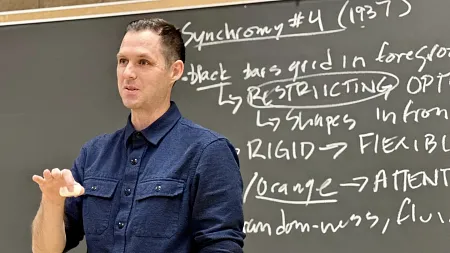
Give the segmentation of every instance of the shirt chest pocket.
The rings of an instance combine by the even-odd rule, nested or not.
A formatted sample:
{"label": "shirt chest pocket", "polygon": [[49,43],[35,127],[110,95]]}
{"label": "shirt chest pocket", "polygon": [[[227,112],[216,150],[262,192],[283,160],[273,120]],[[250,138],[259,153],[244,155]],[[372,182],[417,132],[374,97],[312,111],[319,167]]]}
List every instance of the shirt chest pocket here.
{"label": "shirt chest pocket", "polygon": [[179,226],[179,219],[183,193],[185,185],[183,181],[175,180],[152,180],[139,183],[136,190],[136,199],[134,213],[134,218],[131,226],[134,235],[144,237],[163,237],[168,238],[174,235]]}
{"label": "shirt chest pocket", "polygon": [[111,214],[111,210],[113,206],[113,195],[116,189],[118,181],[113,181],[109,179],[97,179],[91,178],[84,181],[84,185],[85,191],[83,205],[83,211],[85,234],[102,234],[108,227]]}

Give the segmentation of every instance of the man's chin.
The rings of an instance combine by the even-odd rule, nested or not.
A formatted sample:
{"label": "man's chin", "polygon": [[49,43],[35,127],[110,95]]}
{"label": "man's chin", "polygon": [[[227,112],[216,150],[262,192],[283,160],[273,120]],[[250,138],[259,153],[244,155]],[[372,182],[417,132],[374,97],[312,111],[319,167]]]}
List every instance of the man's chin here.
{"label": "man's chin", "polygon": [[128,109],[138,109],[139,107],[139,103],[128,101],[123,101],[123,105]]}

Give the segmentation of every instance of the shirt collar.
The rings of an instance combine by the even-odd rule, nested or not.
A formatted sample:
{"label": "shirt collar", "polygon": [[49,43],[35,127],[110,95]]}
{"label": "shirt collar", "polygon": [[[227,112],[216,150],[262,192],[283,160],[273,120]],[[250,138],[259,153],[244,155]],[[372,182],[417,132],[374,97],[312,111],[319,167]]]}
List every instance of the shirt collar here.
{"label": "shirt collar", "polygon": [[[161,139],[168,133],[181,117],[181,114],[175,102],[171,101],[169,109],[159,118],[149,126],[141,131],[142,135],[151,143],[157,146]],[[131,135],[137,132],[131,122],[131,113],[130,113],[127,120],[127,124],[125,128],[125,133],[124,144],[126,147],[127,142]]]}

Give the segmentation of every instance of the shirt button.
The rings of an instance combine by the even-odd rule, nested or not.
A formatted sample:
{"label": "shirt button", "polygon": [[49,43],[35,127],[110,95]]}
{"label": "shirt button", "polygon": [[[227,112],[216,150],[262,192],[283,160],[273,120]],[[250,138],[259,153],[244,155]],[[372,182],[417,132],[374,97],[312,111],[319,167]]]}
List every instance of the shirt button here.
{"label": "shirt button", "polygon": [[136,165],[138,161],[137,159],[131,159],[131,161],[130,161],[132,165]]}
{"label": "shirt button", "polygon": [[161,190],[161,186],[159,185],[155,187],[156,192],[157,191],[160,191]]}
{"label": "shirt button", "polygon": [[125,189],[124,192],[125,196],[129,196],[131,193],[131,189],[129,188]]}
{"label": "shirt button", "polygon": [[118,222],[118,228],[121,229],[126,225],[122,222]]}

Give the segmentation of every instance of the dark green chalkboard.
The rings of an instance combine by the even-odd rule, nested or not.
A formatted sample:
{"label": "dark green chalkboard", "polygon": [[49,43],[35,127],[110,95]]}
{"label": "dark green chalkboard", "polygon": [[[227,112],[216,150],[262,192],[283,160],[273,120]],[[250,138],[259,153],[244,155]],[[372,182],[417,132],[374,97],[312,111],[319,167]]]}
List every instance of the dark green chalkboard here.
{"label": "dark green chalkboard", "polygon": [[[445,0],[367,0],[337,1],[290,1],[233,6],[0,27],[0,121],[0,167],[2,174],[0,220],[0,244],[4,252],[30,252],[30,225],[38,206],[41,193],[30,177],[46,168],[69,167],[83,143],[99,134],[116,130],[125,124],[127,113],[116,91],[115,56],[127,22],[142,17],[163,17],[183,28],[187,49],[186,73],[175,87],[173,97],[185,116],[228,137],[238,149],[245,186],[246,252],[372,253],[387,252],[447,252],[450,230],[449,149],[450,69],[449,1]],[[75,252],[86,252],[82,244]]]}

